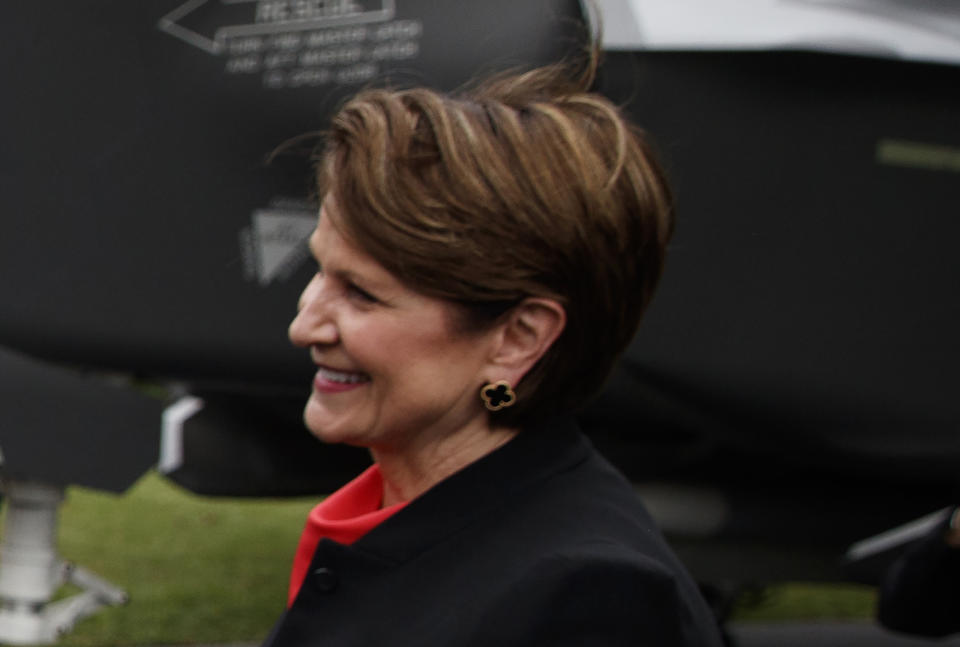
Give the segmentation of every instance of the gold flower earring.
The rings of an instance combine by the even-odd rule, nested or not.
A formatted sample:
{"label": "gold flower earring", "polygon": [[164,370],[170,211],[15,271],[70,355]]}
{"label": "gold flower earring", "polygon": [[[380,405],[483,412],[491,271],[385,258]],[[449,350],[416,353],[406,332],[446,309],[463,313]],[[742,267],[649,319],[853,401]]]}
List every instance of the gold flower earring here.
{"label": "gold flower earring", "polygon": [[511,406],[516,403],[517,397],[508,381],[504,380],[500,380],[495,382],[484,385],[480,390],[480,396],[484,403],[485,408],[491,412],[495,412],[507,407]]}

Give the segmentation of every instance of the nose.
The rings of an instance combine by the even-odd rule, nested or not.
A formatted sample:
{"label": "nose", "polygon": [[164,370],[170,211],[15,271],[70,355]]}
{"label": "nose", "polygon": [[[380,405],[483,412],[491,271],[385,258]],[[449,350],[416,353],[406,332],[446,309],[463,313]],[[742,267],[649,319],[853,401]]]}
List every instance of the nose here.
{"label": "nose", "polygon": [[288,328],[288,337],[294,345],[300,347],[307,347],[315,345],[328,345],[338,343],[338,334],[330,302],[324,290],[324,279],[318,272],[304,290],[298,302],[298,312]]}

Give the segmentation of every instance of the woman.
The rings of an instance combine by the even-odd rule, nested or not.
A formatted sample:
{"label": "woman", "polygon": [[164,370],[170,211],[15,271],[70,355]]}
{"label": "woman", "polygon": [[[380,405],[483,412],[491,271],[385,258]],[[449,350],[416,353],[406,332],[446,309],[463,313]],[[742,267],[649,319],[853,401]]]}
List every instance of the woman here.
{"label": "woman", "polygon": [[597,454],[569,417],[601,384],[632,336],[659,277],[672,224],[668,191],[643,136],[605,99],[585,92],[593,74],[572,81],[564,68],[554,67],[506,77],[452,97],[426,89],[363,91],[336,115],[319,164],[320,217],[309,246],[320,267],[303,294],[289,334],[293,342],[307,349],[318,368],[304,416],[308,428],[322,441],[368,447],[375,464],[312,511],[295,562],[288,609],[265,644],[280,647],[299,645],[718,645],[715,622],[683,568],[665,544],[627,481]]}

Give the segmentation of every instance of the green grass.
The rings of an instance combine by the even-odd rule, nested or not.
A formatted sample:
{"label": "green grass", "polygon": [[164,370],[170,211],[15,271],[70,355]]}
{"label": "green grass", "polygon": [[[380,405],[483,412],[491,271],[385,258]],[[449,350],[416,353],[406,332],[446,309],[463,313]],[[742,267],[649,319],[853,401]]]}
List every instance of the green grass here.
{"label": "green grass", "polygon": [[[121,496],[72,487],[61,510],[59,544],[60,554],[127,590],[132,599],[128,606],[108,609],[79,623],[75,630],[60,642],[67,647],[252,642],[261,641],[283,609],[291,560],[304,520],[315,499],[254,500],[198,497],[152,472]],[[744,621],[870,618],[873,612],[874,594],[868,587],[791,584],[766,589],[761,595],[744,597],[733,618]]]}
{"label": "green grass", "polygon": [[127,606],[107,609],[79,623],[61,644],[69,646],[139,645],[239,641],[258,641],[264,637],[284,607],[290,565],[303,522],[316,499],[250,500],[197,497],[151,472],[122,496],[71,487],[61,513],[60,554],[124,588],[132,598]]}
{"label": "green grass", "polygon": [[736,621],[757,622],[773,622],[789,620],[799,621],[812,620],[864,620],[873,618],[876,601],[876,593],[873,587],[849,584],[789,583],[767,588],[755,593],[742,596],[735,607],[733,617]]}

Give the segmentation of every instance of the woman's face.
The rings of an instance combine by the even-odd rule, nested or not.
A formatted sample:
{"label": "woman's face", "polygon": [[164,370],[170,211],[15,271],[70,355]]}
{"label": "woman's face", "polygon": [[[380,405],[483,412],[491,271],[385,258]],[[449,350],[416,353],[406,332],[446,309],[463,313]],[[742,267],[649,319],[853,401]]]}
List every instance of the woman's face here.
{"label": "woman's face", "polygon": [[317,370],[304,416],[308,428],[321,440],[395,451],[437,440],[470,426],[484,427],[489,423],[478,394],[486,378],[484,371],[495,331],[467,334],[455,332],[453,304],[414,292],[396,279],[375,260],[353,246],[336,229],[327,213],[325,205],[309,245],[320,267],[300,298],[299,311],[288,332],[295,345],[308,348]]}

